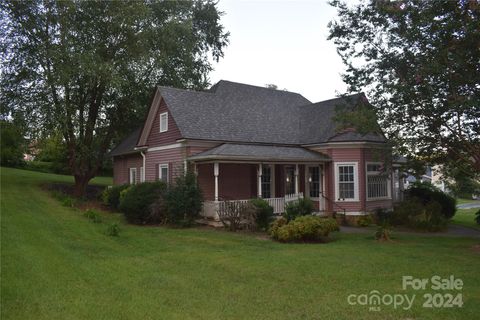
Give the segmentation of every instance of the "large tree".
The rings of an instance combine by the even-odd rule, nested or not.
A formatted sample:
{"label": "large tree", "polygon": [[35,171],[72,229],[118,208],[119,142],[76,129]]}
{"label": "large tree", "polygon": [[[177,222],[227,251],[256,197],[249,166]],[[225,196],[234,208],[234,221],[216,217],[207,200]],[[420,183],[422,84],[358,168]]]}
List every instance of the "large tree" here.
{"label": "large tree", "polygon": [[59,1],[25,1],[7,0],[0,3],[1,21],[0,35],[1,41],[1,111],[3,116],[22,117],[27,120],[30,138],[60,131],[68,149],[69,164],[75,178],[77,196],[82,195],[89,181],[99,170],[113,139],[117,139],[138,124],[143,115],[153,87],[157,84],[186,88],[201,89],[208,85],[208,72],[212,69],[211,62],[222,57],[224,47],[228,41],[228,35],[220,24],[220,14],[214,1],[83,1],[79,0]]}
{"label": "large tree", "polygon": [[[364,1],[353,5],[336,0],[329,3],[338,9],[338,18],[329,24],[330,32],[329,39],[334,41],[338,52],[347,68],[343,76],[350,92],[365,91],[387,136],[396,142],[399,151],[429,161],[461,167],[470,176],[480,174],[480,5],[478,0],[436,0]],[[355,125],[354,120],[349,125]]]}

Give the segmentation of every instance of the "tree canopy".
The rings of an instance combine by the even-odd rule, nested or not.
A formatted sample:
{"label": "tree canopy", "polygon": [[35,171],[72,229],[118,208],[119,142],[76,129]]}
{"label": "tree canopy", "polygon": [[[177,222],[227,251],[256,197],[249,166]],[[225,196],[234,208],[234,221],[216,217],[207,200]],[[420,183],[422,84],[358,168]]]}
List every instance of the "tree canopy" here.
{"label": "tree canopy", "polygon": [[[329,3],[338,9],[338,18],[329,24],[330,33],[329,38],[335,43],[338,52],[347,68],[342,77],[350,92],[364,91],[373,107],[385,134],[393,141],[401,154],[410,155],[435,163],[441,163],[458,167],[471,176],[480,175],[480,3],[476,0],[465,1],[435,0],[366,1],[352,6],[338,0]],[[356,123],[356,117],[350,117],[348,125],[361,126],[366,123]]]}
{"label": "tree canopy", "polygon": [[113,140],[117,139],[141,123],[153,87],[158,84],[183,88],[204,89],[208,84],[208,76],[212,61],[222,57],[224,48],[228,42],[228,35],[220,23],[220,13],[213,1],[47,1],[23,1],[7,0],[1,2],[0,54],[2,58],[0,99],[2,116],[25,118],[31,138],[60,131],[68,150],[69,164],[75,177],[77,195],[82,194],[88,181],[97,173]]}

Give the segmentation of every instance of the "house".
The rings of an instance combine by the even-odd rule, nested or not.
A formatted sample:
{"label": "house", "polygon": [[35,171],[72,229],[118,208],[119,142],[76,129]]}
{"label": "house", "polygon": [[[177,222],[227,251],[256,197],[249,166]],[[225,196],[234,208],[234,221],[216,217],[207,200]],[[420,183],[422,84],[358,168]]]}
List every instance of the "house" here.
{"label": "house", "polygon": [[390,167],[384,158],[391,152],[383,135],[371,133],[362,135],[352,130],[337,131],[333,118],[339,105],[353,108],[361,102],[366,102],[365,95],[359,94],[313,103],[297,93],[266,88],[226,81],[222,80],[206,91],[201,92],[164,87],[157,88],[144,124],[112,150],[115,184],[137,183],[145,181],[163,180],[169,182],[188,169],[194,170],[204,195],[203,215],[215,219],[223,201],[236,201],[245,202],[252,198],[259,197],[266,199],[274,208],[275,213],[282,213],[286,202],[306,196],[314,201],[318,212],[340,212],[349,215],[361,215],[378,208],[391,208],[398,191],[392,187],[400,185],[392,181],[399,179],[398,170],[383,170]]}

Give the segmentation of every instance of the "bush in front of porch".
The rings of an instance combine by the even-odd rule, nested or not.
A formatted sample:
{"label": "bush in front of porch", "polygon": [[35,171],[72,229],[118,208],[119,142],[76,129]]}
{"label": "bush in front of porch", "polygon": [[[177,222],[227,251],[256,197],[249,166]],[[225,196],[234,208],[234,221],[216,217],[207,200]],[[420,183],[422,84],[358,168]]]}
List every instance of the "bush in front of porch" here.
{"label": "bush in front of porch", "polygon": [[339,227],[335,219],[309,215],[306,215],[295,218],[294,220],[288,221],[284,218],[281,218],[274,222],[270,230],[270,234],[272,238],[281,242],[323,242],[327,239],[329,234],[334,231],[338,231]]}
{"label": "bush in front of porch", "polygon": [[285,207],[285,211],[283,215],[284,218],[288,221],[294,220],[296,218],[302,216],[311,215],[313,212],[315,207],[313,202],[311,199],[307,198],[300,198],[300,199],[287,203]]}

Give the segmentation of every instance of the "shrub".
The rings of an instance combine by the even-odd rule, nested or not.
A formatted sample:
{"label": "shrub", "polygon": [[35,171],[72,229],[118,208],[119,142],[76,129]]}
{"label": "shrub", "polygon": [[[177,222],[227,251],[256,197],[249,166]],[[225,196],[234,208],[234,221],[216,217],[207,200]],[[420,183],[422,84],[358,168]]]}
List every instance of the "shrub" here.
{"label": "shrub", "polygon": [[379,226],[375,234],[375,239],[379,241],[390,241],[391,229],[391,228],[388,224],[384,224]]}
{"label": "shrub", "polygon": [[106,234],[109,236],[115,236],[115,237],[119,236],[120,229],[118,224],[116,223],[111,223],[107,228]]}
{"label": "shrub", "polygon": [[218,212],[219,218],[223,225],[231,231],[235,231],[241,228],[242,224],[248,229],[254,229],[255,223],[255,216],[256,210],[254,206],[250,203],[243,203],[236,201],[226,201],[221,203],[220,204],[220,209]]}
{"label": "shrub", "polygon": [[287,203],[285,207],[285,213],[282,215],[289,221],[293,220],[296,218],[300,216],[311,215],[314,210],[314,205],[313,201],[308,198],[303,198]]}
{"label": "shrub", "polygon": [[308,215],[310,216],[301,216],[287,223],[286,222],[275,222],[270,231],[271,236],[275,239],[282,242],[309,241],[321,241],[333,231],[337,231],[339,230],[337,222],[332,218],[324,218]]}
{"label": "shrub", "polygon": [[120,201],[120,193],[124,190],[131,186],[127,184],[123,184],[125,185],[118,185],[107,188],[103,191],[102,196],[102,200],[104,204],[108,206],[112,209],[118,209]]}
{"label": "shrub", "polygon": [[440,211],[443,216],[447,219],[451,218],[455,215],[456,209],[456,199],[448,195],[436,188],[430,184],[424,183],[416,183],[410,188],[406,191],[407,199],[415,198],[420,199],[423,205],[427,205],[432,202],[436,202],[441,206]]}
{"label": "shrub", "polygon": [[255,219],[256,227],[261,230],[268,230],[269,227],[274,218],[273,209],[266,200],[258,198],[250,200],[250,202],[253,206],[255,210]]}
{"label": "shrub", "polygon": [[424,204],[421,199],[416,198],[412,198],[401,203],[394,208],[394,212],[392,218],[392,223],[396,225],[405,225],[410,227],[427,231],[439,231],[446,228],[448,221],[441,212],[441,205],[434,201]]}
{"label": "shrub", "polygon": [[187,172],[186,175],[182,175],[177,177],[172,185],[169,187],[165,197],[165,205],[167,216],[167,222],[173,224],[186,226],[191,225],[198,216],[202,208],[203,196],[200,188],[197,182],[195,174],[192,172]]}
{"label": "shrub", "polygon": [[151,205],[158,199],[164,196],[167,188],[167,185],[162,181],[158,181],[156,182],[147,182],[130,186],[129,188],[125,189],[120,192],[120,202],[119,209],[125,216],[128,222],[136,224],[153,224],[161,222],[152,217],[150,210]]}
{"label": "shrub", "polygon": [[269,231],[270,235],[275,238],[275,236],[273,236],[277,234],[279,228],[287,224],[289,222],[283,217],[281,217],[277,219],[271,224]]}
{"label": "shrub", "polygon": [[476,215],[475,219],[476,223],[480,225],[480,209],[474,214]]}
{"label": "shrub", "polygon": [[361,227],[366,227],[373,223],[372,217],[369,215],[362,215],[358,220],[357,224]]}
{"label": "shrub", "polygon": [[88,218],[91,221],[95,223],[101,223],[102,219],[101,220],[101,215],[97,212],[93,210],[89,209],[84,212],[84,216]]}

